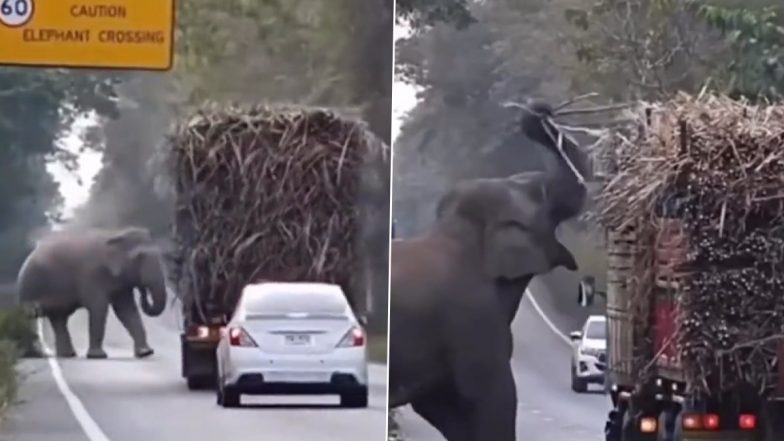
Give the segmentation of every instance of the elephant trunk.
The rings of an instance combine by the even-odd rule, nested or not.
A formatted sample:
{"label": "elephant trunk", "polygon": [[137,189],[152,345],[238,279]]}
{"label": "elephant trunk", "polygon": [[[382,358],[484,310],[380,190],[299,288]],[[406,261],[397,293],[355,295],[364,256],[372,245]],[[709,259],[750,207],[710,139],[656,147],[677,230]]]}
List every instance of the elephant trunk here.
{"label": "elephant trunk", "polygon": [[[552,116],[552,109],[548,104],[537,100],[531,100],[529,107],[530,111],[524,111],[522,122],[522,131],[528,137],[546,148],[549,153],[554,156],[558,164],[549,181],[548,191],[552,196],[553,203],[550,210],[550,215],[556,225],[564,221],[575,217],[581,212],[587,195],[587,189],[584,183],[579,181],[574,172],[562,157],[557,153],[558,147],[553,139],[553,135],[557,137],[558,131],[547,119]],[[562,140],[563,152],[579,174],[585,179],[589,178],[591,171],[588,155],[568,136],[564,136]]]}
{"label": "elephant trunk", "polygon": [[152,256],[148,256],[142,266],[141,271],[141,284],[143,289],[140,289],[141,293],[140,305],[143,312],[147,315],[153,317],[161,315],[165,309],[167,296],[165,280],[160,261]]}

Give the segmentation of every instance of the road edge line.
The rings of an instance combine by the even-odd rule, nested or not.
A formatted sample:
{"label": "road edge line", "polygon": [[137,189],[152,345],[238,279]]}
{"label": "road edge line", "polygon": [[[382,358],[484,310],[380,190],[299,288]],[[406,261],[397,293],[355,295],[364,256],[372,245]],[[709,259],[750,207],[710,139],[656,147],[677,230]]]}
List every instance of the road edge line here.
{"label": "road edge line", "polygon": [[571,340],[568,336],[558,329],[558,328],[549,318],[544,312],[539,305],[530,289],[526,289],[525,295],[529,300],[533,307],[536,312],[555,335],[567,345],[570,346],[572,345]]}
{"label": "road edge line", "polygon": [[90,441],[110,441],[110,440],[91,416],[79,398],[70,388],[63,374],[57,359],[52,355],[53,353],[44,338],[43,325],[42,319],[37,319],[37,328],[38,338],[45,356],[47,359],[51,372],[59,391],[66,401],[67,404],[82,430]]}

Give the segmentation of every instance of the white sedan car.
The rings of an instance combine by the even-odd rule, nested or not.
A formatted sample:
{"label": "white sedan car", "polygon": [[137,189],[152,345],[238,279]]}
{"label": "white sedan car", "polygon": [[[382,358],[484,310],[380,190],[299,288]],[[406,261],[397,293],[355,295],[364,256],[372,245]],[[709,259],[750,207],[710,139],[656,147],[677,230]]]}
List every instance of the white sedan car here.
{"label": "white sedan car", "polygon": [[241,394],[339,394],[343,407],[368,407],[368,387],[366,334],[347,301],[344,293],[338,285],[304,282],[250,284],[244,288],[235,310],[224,331],[216,351],[217,361],[217,403],[225,407],[238,407]]}
{"label": "white sedan car", "polygon": [[577,393],[587,391],[588,384],[593,383],[603,384],[605,379],[606,359],[606,318],[601,315],[591,315],[587,319],[581,331],[575,331],[570,334],[574,347],[571,363],[571,389]]}

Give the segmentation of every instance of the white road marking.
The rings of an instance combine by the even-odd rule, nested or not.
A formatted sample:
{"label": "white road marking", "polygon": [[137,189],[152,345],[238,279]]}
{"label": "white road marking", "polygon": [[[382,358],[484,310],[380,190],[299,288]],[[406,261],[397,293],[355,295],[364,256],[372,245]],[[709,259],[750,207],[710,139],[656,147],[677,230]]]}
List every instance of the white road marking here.
{"label": "white road marking", "polygon": [[39,318],[37,321],[37,326],[38,336],[44,355],[47,359],[53,375],[56,384],[60,392],[65,399],[75,418],[90,441],[110,441],[109,439],[90,415],[79,398],[71,390],[64,377],[59,364],[53,352],[46,342],[44,336],[43,321]]}
{"label": "white road marking", "polygon": [[570,338],[561,331],[556,326],[543,311],[535,299],[531,291],[527,289],[525,297],[528,298],[537,313],[556,336],[563,341],[563,342],[571,347],[572,344]]}

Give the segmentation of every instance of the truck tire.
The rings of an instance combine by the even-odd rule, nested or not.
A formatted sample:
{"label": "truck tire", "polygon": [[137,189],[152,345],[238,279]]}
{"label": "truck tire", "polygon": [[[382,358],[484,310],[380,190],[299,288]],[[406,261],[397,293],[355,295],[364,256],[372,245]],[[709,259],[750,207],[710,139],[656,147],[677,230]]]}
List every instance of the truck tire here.
{"label": "truck tire", "polygon": [[340,397],[340,403],[341,407],[356,408],[366,408],[368,405],[368,387],[360,387],[342,393]]}
{"label": "truck tire", "polygon": [[571,388],[574,392],[579,393],[585,393],[587,390],[587,382],[577,377],[576,372],[574,366],[572,366],[571,371]]}
{"label": "truck tire", "polygon": [[207,377],[192,376],[186,378],[187,386],[189,390],[202,390],[210,388],[211,379]]}

